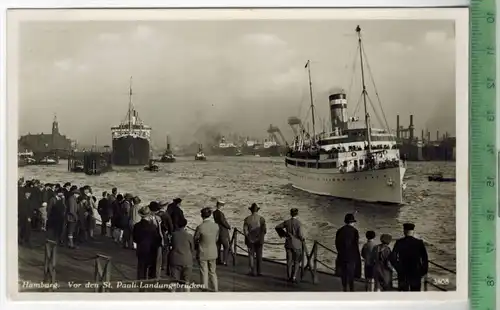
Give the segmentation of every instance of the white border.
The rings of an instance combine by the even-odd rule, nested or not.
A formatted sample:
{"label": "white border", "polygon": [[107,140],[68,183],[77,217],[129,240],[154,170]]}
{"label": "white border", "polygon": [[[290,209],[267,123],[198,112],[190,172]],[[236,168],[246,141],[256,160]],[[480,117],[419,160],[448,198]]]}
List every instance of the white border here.
{"label": "white border", "polygon": [[[412,10],[408,9],[393,10],[389,9],[371,10],[364,9],[345,11],[323,9],[291,10],[263,10],[255,9],[251,11],[243,10],[209,10],[189,10],[189,18],[217,19],[228,18],[317,19],[321,18],[344,19],[365,19],[369,18],[390,19],[456,19],[456,65],[457,113],[456,117],[457,149],[456,173],[457,177],[457,215],[457,291],[444,293],[436,292],[416,293],[386,293],[382,294],[364,293],[255,293],[246,294],[234,293],[199,293],[189,296],[190,300],[198,305],[207,304],[206,301],[228,300],[237,301],[239,307],[251,306],[258,307],[257,302],[242,303],[241,300],[258,300],[267,304],[274,301],[298,300],[292,305],[310,307],[333,306],[332,301],[344,301],[336,306],[359,308],[368,304],[354,304],[344,302],[353,300],[360,301],[375,300],[380,301],[369,305],[372,310],[377,304],[385,309],[418,308],[428,308],[431,300],[436,301],[436,309],[458,309],[467,298],[468,284],[468,234],[468,126],[457,126],[468,123],[468,10],[448,9],[443,10],[427,9]],[[33,11],[15,12],[21,20],[31,19],[44,20],[83,20],[91,20],[181,19],[187,10],[163,11],[142,10],[138,11],[128,10],[119,11],[95,10],[67,11],[59,12],[56,16],[53,11],[45,10],[33,15]],[[17,99],[17,71],[16,36],[15,24],[8,24],[9,40],[7,65],[9,72],[8,97],[10,105],[4,110],[5,105],[1,105],[0,112],[8,117],[4,123],[9,129],[7,144],[7,156],[9,163],[16,163],[18,111],[16,107]],[[71,300],[111,300],[130,301],[139,299],[137,294],[78,294],[24,293],[23,297],[30,295],[31,300]],[[17,219],[14,205],[16,189],[14,180],[17,179],[17,164],[7,166],[9,202],[0,209],[4,218]],[[9,282],[17,286],[17,244],[15,237],[2,240],[7,242],[7,251],[1,251],[8,253],[10,258],[7,273]],[[140,300],[172,300],[166,307],[176,307],[177,301],[184,299],[183,295],[161,294],[140,294]],[[2,228],[6,223],[10,237],[15,235],[17,224],[15,220],[3,222]],[[5,187],[1,186],[0,197],[6,197]],[[86,3],[91,7],[99,6],[95,2]],[[446,300],[457,300],[462,302],[451,303]],[[141,1],[139,6],[144,7],[148,5]],[[383,300],[392,300],[392,303],[382,303]],[[37,0],[36,5],[47,7],[45,2],[42,6]],[[142,301],[141,306],[148,306],[146,302]],[[138,5],[138,1],[131,1],[133,5]],[[2,33],[2,44],[6,42]],[[98,303],[91,307],[102,307]],[[47,305],[54,309],[56,304]],[[3,267],[0,274],[6,274]],[[0,133],[5,134],[3,126]],[[67,305],[57,304],[66,308]]]}

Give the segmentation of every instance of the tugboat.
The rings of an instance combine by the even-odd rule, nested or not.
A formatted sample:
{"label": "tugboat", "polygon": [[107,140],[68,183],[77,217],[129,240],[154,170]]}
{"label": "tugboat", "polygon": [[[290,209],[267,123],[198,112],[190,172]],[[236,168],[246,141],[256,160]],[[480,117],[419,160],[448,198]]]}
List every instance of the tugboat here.
{"label": "tugboat", "polygon": [[195,156],[195,160],[204,161],[206,161],[206,157],[202,149],[202,148],[201,144],[199,147],[199,151],[198,152]]}
{"label": "tugboat", "polygon": [[146,171],[157,172],[159,171],[159,167],[155,164],[154,165],[154,160],[151,159],[149,162],[148,166],[144,167],[145,172]]}
{"label": "tugboat", "polygon": [[161,157],[160,162],[171,163],[176,161],[176,159],[170,148],[169,138],[167,135],[167,148],[163,155]]}
{"label": "tugboat", "polygon": [[58,161],[55,159],[51,158],[47,156],[46,156],[39,160],[38,163],[40,165],[54,165],[58,164]]}

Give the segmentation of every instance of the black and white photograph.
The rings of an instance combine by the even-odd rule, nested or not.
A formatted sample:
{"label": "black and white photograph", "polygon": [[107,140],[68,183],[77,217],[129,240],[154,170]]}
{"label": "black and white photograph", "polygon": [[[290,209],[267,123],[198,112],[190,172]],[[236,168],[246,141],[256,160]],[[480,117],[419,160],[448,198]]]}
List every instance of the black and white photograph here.
{"label": "black and white photograph", "polygon": [[7,33],[9,202],[9,289],[19,300],[31,293],[142,293],[164,293],[187,296],[210,292],[347,293],[345,298],[356,298],[354,293],[371,292],[375,299],[390,293],[418,292],[435,294],[466,291],[467,275],[467,113],[467,9],[397,9],[167,10],[22,10],[9,12]]}

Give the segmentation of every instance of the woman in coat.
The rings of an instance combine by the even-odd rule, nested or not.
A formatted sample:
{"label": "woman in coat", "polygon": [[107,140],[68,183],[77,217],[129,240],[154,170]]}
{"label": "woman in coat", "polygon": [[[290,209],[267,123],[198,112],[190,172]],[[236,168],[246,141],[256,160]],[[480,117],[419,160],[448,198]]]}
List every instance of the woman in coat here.
{"label": "woman in coat", "polygon": [[389,246],[392,240],[392,236],[387,234],[383,234],[380,238],[381,243],[373,248],[373,251],[371,256],[373,265],[373,275],[375,283],[375,291],[390,291],[392,288],[392,278],[393,276],[392,267],[390,263],[391,250]]}

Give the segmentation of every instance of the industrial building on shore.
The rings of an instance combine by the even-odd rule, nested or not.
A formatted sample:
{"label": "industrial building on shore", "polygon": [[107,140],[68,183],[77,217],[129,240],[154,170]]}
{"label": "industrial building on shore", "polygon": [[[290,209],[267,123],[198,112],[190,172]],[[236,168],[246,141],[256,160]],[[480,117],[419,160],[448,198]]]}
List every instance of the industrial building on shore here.
{"label": "industrial building on shore", "polygon": [[20,152],[29,151],[33,152],[36,157],[36,154],[42,154],[57,153],[63,155],[70,152],[74,146],[74,142],[66,136],[61,134],[59,130],[59,124],[55,115],[52,125],[52,132],[49,134],[43,133],[37,134],[33,134],[29,133],[26,135],[21,136],[18,140],[18,149]]}

